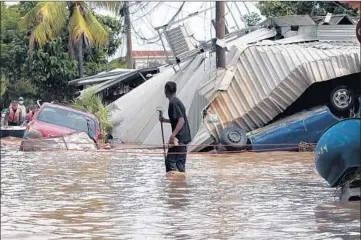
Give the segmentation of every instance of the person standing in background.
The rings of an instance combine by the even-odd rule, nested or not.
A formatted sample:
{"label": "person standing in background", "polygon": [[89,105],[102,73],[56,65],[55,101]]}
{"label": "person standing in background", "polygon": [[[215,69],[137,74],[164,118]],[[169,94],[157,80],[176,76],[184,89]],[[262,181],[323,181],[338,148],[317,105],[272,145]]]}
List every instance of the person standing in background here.
{"label": "person standing in background", "polygon": [[20,110],[20,115],[19,117],[20,123],[23,123],[25,119],[26,112],[26,108],[24,104],[24,100],[23,97],[19,97],[18,107]]}

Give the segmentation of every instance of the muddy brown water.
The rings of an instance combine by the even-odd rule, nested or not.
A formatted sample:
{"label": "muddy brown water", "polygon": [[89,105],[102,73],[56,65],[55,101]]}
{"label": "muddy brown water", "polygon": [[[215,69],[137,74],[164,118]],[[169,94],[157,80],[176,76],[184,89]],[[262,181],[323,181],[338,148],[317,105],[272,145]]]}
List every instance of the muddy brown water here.
{"label": "muddy brown water", "polygon": [[187,173],[183,175],[166,176],[163,157],[157,155],[81,152],[52,152],[24,153],[7,149],[3,147],[1,151],[1,239],[142,239],[360,239],[360,202],[341,203],[334,196],[334,192],[316,172],[314,168],[314,157],[312,153],[245,153],[234,155],[189,155],[187,165]]}

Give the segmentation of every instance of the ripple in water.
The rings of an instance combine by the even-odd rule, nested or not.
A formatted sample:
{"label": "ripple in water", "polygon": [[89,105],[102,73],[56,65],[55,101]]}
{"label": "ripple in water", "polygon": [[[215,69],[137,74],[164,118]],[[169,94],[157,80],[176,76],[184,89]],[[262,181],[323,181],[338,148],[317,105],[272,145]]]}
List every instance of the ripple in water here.
{"label": "ripple in water", "polygon": [[189,155],[186,175],[165,176],[164,167],[164,160],[158,156],[94,153],[53,152],[25,153],[1,149],[1,239],[128,239],[297,239],[360,239],[360,203],[339,203],[333,197],[333,192],[314,170],[313,153],[247,153],[230,156],[203,156]]}

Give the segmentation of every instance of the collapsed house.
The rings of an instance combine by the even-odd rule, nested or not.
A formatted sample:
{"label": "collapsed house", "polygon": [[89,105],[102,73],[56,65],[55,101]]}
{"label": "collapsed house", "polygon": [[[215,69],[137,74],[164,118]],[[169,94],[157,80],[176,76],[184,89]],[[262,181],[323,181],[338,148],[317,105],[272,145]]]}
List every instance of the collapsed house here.
{"label": "collapsed house", "polygon": [[160,73],[160,68],[156,67],[151,68],[135,69],[115,69],[111,71],[107,72],[102,72],[98,74],[93,76],[89,76],[73,80],[68,83],[71,86],[75,86],[79,91],[79,98],[82,97],[82,94],[90,89],[93,89],[95,93],[101,94],[103,101],[107,104],[112,102],[121,97],[151,78],[155,74]]}
{"label": "collapsed house", "polygon": [[[227,39],[227,64],[226,69],[216,69],[216,55],[212,50],[194,54],[175,65],[167,68],[114,102],[118,109],[112,112],[111,121],[115,127],[112,134],[126,143],[132,143],[161,146],[162,142],[161,130],[156,109],[161,107],[167,117],[168,100],[164,97],[164,86],[167,81],[175,81],[178,86],[178,96],[183,102],[187,110],[193,140],[190,146],[190,151],[201,151],[205,145],[219,143],[219,137],[222,130],[230,123],[235,123],[247,131],[251,131],[265,125],[290,106],[312,84],[360,72],[360,47],[356,39],[355,25],[317,25],[310,17],[306,16],[288,16],[282,18],[265,20],[257,29],[252,28],[249,32],[244,31]],[[165,125],[164,132],[166,137],[171,134],[170,126]]]}

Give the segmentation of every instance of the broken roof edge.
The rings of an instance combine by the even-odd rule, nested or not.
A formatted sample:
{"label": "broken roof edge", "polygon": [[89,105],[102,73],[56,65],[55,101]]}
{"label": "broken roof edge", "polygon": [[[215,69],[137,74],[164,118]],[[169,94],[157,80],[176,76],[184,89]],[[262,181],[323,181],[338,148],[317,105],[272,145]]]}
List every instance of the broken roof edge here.
{"label": "broken roof edge", "polygon": [[[72,80],[68,82],[68,85],[73,86],[80,86],[85,84],[79,84],[80,82],[88,80],[95,80],[98,78],[102,78],[113,77],[119,75],[123,75],[132,72],[142,72],[159,70],[160,72],[160,67],[149,67],[151,68],[132,69],[128,69],[128,71],[124,70],[125,71],[113,71],[114,69],[106,73],[102,72],[99,73],[94,75],[76,79]],[[98,81],[102,81],[103,80],[100,80]],[[108,81],[106,80],[105,80],[104,81]]]}
{"label": "broken roof edge", "polygon": [[75,85],[79,82],[81,81],[93,79],[99,77],[99,78],[115,76],[123,73],[123,74],[127,72],[135,71],[135,69],[129,69],[129,71],[115,72],[101,73],[103,72],[94,75],[81,78],[79,78],[72,80],[68,82],[68,85]]}
{"label": "broken roof edge", "polygon": [[[317,25],[339,25],[339,24],[345,17],[351,24],[352,25],[356,25],[355,21],[347,14],[335,14],[331,16],[330,22],[325,22],[325,19],[324,19]],[[331,21],[334,20],[336,18],[340,18],[336,21]],[[331,23],[333,24],[330,24]]]}
{"label": "broken roof edge", "polygon": [[307,15],[290,15],[275,17],[267,17],[265,20],[258,24],[260,26],[271,26],[288,27],[293,25],[304,26],[310,26],[317,25],[314,21],[310,16],[306,14]]}
{"label": "broken roof edge", "polygon": [[319,41],[319,40],[316,35],[316,34],[311,33],[309,34],[302,34],[278,40],[273,41],[271,40],[263,40],[263,41],[251,44],[248,45],[252,46],[256,46],[273,45],[281,45],[294,44],[298,44],[308,42],[314,42]]}
{"label": "broken roof edge", "polygon": [[[124,73],[117,78],[106,81],[90,87],[80,91],[80,95],[76,98],[81,98],[85,92],[91,89],[96,89],[94,93],[98,93],[120,82],[125,80],[130,77],[135,76],[133,75],[140,74],[142,77],[142,72],[147,71],[151,71],[152,68],[145,68],[141,69],[137,69],[133,71],[125,73]],[[179,71],[183,72],[181,71],[186,68],[187,68],[188,65],[192,63],[192,61],[199,55],[196,55],[181,64],[179,64]],[[159,69],[158,67],[155,67],[154,70]],[[175,65],[171,65],[173,66],[168,66],[168,68],[170,68]]]}
{"label": "broken roof edge", "polygon": [[114,85],[115,84],[125,80],[126,79],[140,73],[139,71],[133,71],[124,74],[115,79],[114,79],[99,83],[99,84],[92,86],[81,91],[80,92],[80,96],[79,94],[78,98],[81,98],[85,92],[92,90],[90,89],[95,89],[95,93],[98,93]]}

